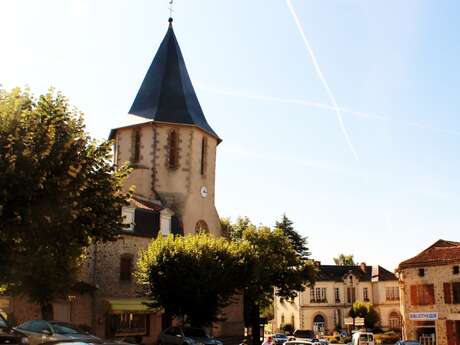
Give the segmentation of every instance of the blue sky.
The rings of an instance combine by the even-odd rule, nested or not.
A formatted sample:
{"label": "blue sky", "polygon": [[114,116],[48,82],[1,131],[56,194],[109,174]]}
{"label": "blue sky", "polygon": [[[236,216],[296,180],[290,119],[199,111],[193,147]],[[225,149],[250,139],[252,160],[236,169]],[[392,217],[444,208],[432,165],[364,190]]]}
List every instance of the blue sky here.
{"label": "blue sky", "polygon": [[[459,229],[460,162],[459,158],[460,120],[457,113],[460,108],[458,58],[460,51],[458,14],[460,5],[459,1],[397,0],[377,1],[359,0],[291,0],[322,73],[341,111],[344,125],[357,156],[351,150],[330,99],[320,79],[285,0],[174,0],[174,28],[200,101],[209,122],[224,140],[218,149],[217,180],[217,206],[221,216],[248,215],[254,222],[271,225],[285,212],[295,223],[298,230],[308,237],[313,256],[327,264],[339,253],[353,253],[356,259],[394,269],[399,262],[417,253],[439,238],[460,240]],[[94,137],[105,138],[127,112],[149,65],[166,31],[168,14],[168,0],[40,0],[0,0],[0,30],[2,37],[0,60],[0,82],[4,88],[29,85],[35,93],[44,92],[50,85],[62,91],[85,113],[88,130]]]}

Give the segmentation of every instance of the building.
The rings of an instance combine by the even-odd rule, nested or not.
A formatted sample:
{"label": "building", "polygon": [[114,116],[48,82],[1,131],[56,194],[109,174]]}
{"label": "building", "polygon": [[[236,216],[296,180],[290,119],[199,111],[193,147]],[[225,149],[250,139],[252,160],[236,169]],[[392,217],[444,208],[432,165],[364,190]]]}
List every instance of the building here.
{"label": "building", "polygon": [[295,329],[306,329],[313,330],[319,334],[329,334],[338,329],[346,329],[345,321],[352,305],[355,301],[359,301],[372,303],[381,316],[381,326],[385,328],[399,329],[401,320],[399,309],[399,294],[398,279],[394,274],[380,266],[368,266],[364,263],[354,266],[322,265],[317,262],[318,274],[317,281],[314,286],[299,292],[297,297],[291,301],[275,298],[275,326],[279,328],[282,324],[292,324]]}
{"label": "building", "polygon": [[460,345],[460,242],[439,240],[432,245],[414,257],[400,263],[398,270],[401,284],[401,309],[403,320],[403,338],[408,339],[419,339],[423,344],[454,345]]}
{"label": "building", "polygon": [[[217,236],[221,235],[220,219],[215,207],[215,171],[217,146],[222,141],[206,120],[193,87],[170,20],[168,30],[148,70],[131,107],[122,124],[111,130],[110,138],[114,140],[114,163],[118,165],[129,162],[133,169],[125,185],[126,190],[135,185],[135,193],[130,206],[123,209],[127,227],[116,242],[91,246],[88,251],[88,256],[82,268],[80,280],[95,289],[64,298],[54,304],[55,318],[91,327],[100,337],[136,336],[146,343],[153,343],[168,322],[160,313],[151,312],[146,306],[141,290],[132,277],[140,250],[145,248],[159,233],[166,235],[171,233],[187,235],[199,231],[206,231]],[[225,326],[218,323],[212,331],[219,336],[243,334],[242,305],[237,303],[225,309]],[[0,302],[4,309],[13,314],[18,322],[40,317],[38,306],[29,305],[25,299],[13,298],[3,298]]]}

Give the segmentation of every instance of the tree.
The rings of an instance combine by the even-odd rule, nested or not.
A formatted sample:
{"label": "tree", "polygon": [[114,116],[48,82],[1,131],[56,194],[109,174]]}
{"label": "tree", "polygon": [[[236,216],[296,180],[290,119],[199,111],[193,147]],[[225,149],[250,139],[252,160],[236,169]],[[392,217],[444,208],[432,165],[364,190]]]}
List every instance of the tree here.
{"label": "tree", "polygon": [[349,312],[349,316],[353,318],[359,317],[364,319],[365,327],[369,329],[373,328],[380,321],[380,317],[378,313],[373,306],[369,303],[363,303],[358,301],[353,303],[352,307]]}
{"label": "tree", "polygon": [[337,257],[334,258],[334,261],[336,265],[343,266],[353,266],[357,264],[354,261],[354,255],[350,254],[351,255],[346,255],[342,253]]}
{"label": "tree", "polygon": [[245,316],[245,322],[252,328],[252,345],[260,344],[259,334],[260,330],[260,314],[262,309],[272,303],[275,295],[288,299],[293,298],[297,295],[297,291],[303,291],[306,285],[312,285],[315,279],[315,271],[312,261],[299,255],[289,239],[281,229],[272,229],[262,226],[256,227],[246,218],[238,220],[234,227],[233,236],[234,241],[245,245],[245,264],[247,270],[243,292]]}
{"label": "tree", "polygon": [[218,320],[222,309],[229,304],[242,286],[245,276],[245,266],[240,245],[232,242],[222,237],[217,238],[205,233],[200,233],[184,237],[171,235],[165,238],[160,236],[152,242],[146,250],[142,251],[138,263],[137,280],[144,288],[145,293],[151,300],[150,307],[164,310],[169,317],[177,317],[195,326],[204,326]]}
{"label": "tree", "polygon": [[283,232],[289,239],[296,252],[301,256],[307,258],[310,254],[309,250],[307,246],[307,238],[303,237],[293,228],[293,223],[284,213],[280,222],[276,221],[275,227],[282,230]]}
{"label": "tree", "polygon": [[51,90],[37,99],[25,91],[15,89],[10,92],[0,89],[0,248],[3,248],[0,272],[10,291],[27,295],[31,301],[40,304],[43,318],[48,319],[53,317],[52,303],[54,299],[65,296],[76,282],[76,275],[86,247],[93,243],[112,240],[116,238],[122,226],[121,210],[130,196],[130,192],[123,192],[122,184],[129,171],[125,166],[116,170],[111,163],[111,141],[99,143],[91,139],[85,131],[82,115],[79,111],[71,107],[64,96]]}

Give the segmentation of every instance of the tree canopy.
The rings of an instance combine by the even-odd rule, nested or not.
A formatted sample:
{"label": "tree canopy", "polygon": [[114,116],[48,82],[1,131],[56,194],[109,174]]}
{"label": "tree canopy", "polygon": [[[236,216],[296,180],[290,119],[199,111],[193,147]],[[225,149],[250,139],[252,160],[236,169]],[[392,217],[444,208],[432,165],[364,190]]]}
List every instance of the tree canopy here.
{"label": "tree canopy", "polygon": [[152,242],[146,250],[142,251],[138,263],[137,280],[142,285],[147,296],[151,298],[151,307],[165,310],[166,315],[181,318],[195,326],[207,325],[219,319],[219,315],[224,307],[230,303],[239,290],[243,286],[246,273],[244,258],[244,249],[222,237],[217,238],[205,233],[200,233],[183,237],[171,235],[167,237],[160,236]]}
{"label": "tree canopy", "polygon": [[126,203],[131,193],[122,191],[122,184],[129,171],[124,166],[116,170],[111,163],[111,142],[107,141],[99,143],[91,139],[85,131],[82,114],[71,106],[62,94],[51,91],[36,98],[26,90],[15,89],[9,92],[0,89],[0,248],[3,248],[0,269],[3,278],[11,291],[25,293],[32,301],[42,305],[43,317],[51,317],[49,308],[53,300],[66,294],[75,282],[79,263],[83,256],[84,248],[95,242],[112,240],[117,236],[122,225],[121,209]]}
{"label": "tree canopy", "polygon": [[359,317],[364,318],[365,326],[367,328],[373,328],[377,325],[380,320],[379,313],[375,309],[370,303],[365,303],[357,301],[358,302],[354,302],[349,312],[349,316],[353,318]]}
{"label": "tree canopy", "polygon": [[[312,260],[308,259],[308,251],[299,252],[299,248],[283,230],[279,228],[271,229],[265,226],[255,226],[247,217],[238,219],[230,228],[230,238],[237,243],[244,243],[250,246],[246,256],[247,276],[243,290],[245,317],[246,324],[252,327],[252,334],[259,334],[260,320],[260,311],[273,302],[274,294],[285,299],[293,299],[299,291],[303,291],[305,287],[314,283],[316,274]],[[259,337],[253,337],[252,344],[259,344]],[[305,242],[302,250],[306,248]],[[289,221],[284,223],[289,226]]]}
{"label": "tree canopy", "polygon": [[295,251],[301,256],[307,258],[310,254],[309,250],[307,246],[307,238],[301,236],[294,228],[293,223],[284,213],[281,220],[276,222],[275,227],[282,230],[284,234],[288,237]]}
{"label": "tree canopy", "polygon": [[354,260],[354,255],[350,254],[351,255],[347,255],[342,253],[333,259],[336,265],[343,266],[351,266],[356,265],[355,261]]}

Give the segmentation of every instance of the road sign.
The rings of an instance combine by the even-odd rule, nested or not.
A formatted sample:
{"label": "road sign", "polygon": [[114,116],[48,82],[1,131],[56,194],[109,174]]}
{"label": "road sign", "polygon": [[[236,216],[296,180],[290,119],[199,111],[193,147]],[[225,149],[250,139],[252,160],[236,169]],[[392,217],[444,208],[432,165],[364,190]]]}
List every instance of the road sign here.
{"label": "road sign", "polygon": [[355,326],[364,326],[365,323],[364,320],[365,322],[364,318],[355,318]]}
{"label": "road sign", "polygon": [[354,322],[353,318],[349,317],[344,319],[344,324],[347,325],[353,325],[354,323]]}

